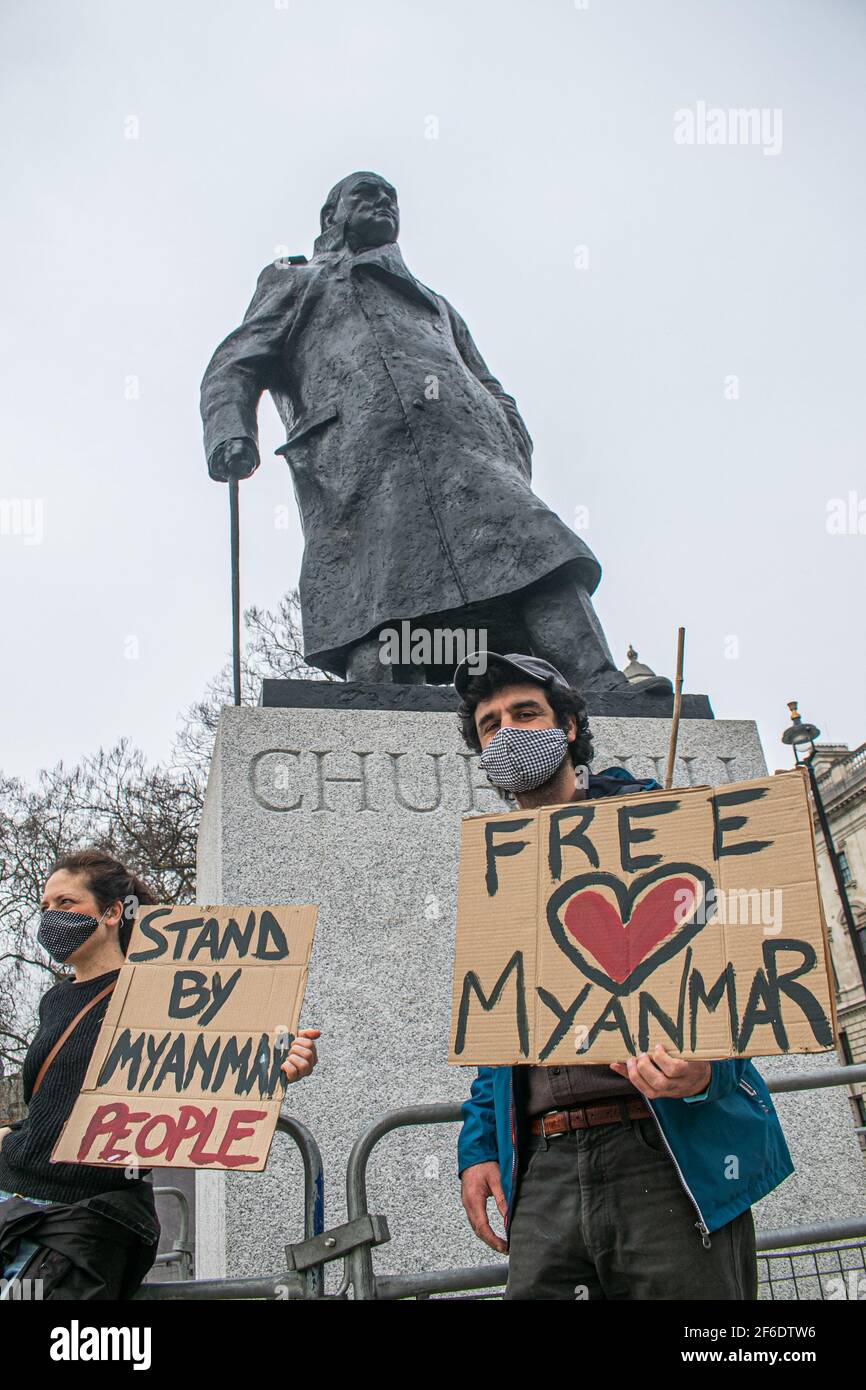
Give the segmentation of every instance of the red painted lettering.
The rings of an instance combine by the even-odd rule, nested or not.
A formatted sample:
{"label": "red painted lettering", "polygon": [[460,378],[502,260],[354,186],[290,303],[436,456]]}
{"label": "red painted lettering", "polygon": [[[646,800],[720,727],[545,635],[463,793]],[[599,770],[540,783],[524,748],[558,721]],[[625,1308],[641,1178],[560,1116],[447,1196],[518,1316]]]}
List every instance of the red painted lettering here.
{"label": "red painted lettering", "polygon": [[203,1131],[196,1140],[189,1154],[189,1162],[194,1165],[204,1165],[220,1161],[219,1152],[205,1152],[204,1145],[209,1138],[215,1126],[218,1112],[215,1106],[207,1114],[193,1106],[184,1106],[182,1109],[197,1117],[199,1126]]}
{"label": "red painted lettering", "polygon": [[[153,1159],[164,1150],[168,1149],[176,1129],[175,1121],[169,1116],[163,1115],[153,1116],[143,1125],[136,1138],[135,1149],[138,1156],[147,1159]],[[146,1139],[151,1130],[161,1126],[165,1131],[154,1148],[147,1148]]]}
{"label": "red painted lettering", "polygon": [[128,1151],[119,1150],[114,1147],[118,1141],[129,1137],[131,1133],[130,1125],[147,1118],[146,1112],[132,1113],[124,1102],[99,1106],[94,1113],[81,1140],[76,1157],[79,1162],[85,1161],[92,1147],[100,1135],[108,1136],[104,1148],[95,1156],[100,1160],[108,1162],[118,1162],[130,1156]]}
{"label": "red painted lettering", "polygon": [[[236,1110],[232,1113],[228,1121],[223,1139],[218,1154],[218,1160],[230,1168],[256,1162],[257,1156],[252,1154],[229,1155],[227,1151],[232,1143],[249,1137],[255,1133],[255,1128],[258,1121],[267,1117],[267,1111]],[[249,1121],[254,1122],[251,1127],[240,1128]]]}

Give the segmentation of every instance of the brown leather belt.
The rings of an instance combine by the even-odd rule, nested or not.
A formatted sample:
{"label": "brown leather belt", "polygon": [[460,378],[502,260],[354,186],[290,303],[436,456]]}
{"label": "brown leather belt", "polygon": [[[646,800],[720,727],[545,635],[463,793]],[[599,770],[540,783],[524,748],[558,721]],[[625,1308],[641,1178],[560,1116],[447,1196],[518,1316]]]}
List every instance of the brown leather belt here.
{"label": "brown leather belt", "polygon": [[[599,1103],[549,1113],[534,1118],[531,1122],[531,1133],[536,1136],[550,1137],[593,1126],[621,1122],[623,1117],[618,1103]],[[652,1112],[646,1101],[640,1096],[624,1098],[623,1102],[628,1119],[650,1116]]]}

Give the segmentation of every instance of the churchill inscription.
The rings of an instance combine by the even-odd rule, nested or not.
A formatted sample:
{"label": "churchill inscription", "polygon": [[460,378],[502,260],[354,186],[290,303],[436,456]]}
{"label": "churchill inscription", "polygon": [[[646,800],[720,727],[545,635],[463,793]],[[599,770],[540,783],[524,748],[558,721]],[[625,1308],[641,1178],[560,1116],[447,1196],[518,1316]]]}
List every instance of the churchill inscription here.
{"label": "churchill inscription", "polygon": [[[486,813],[503,809],[503,803],[491,789],[476,756],[469,752],[440,752],[276,747],[261,750],[250,760],[248,782],[255,801],[263,810],[283,814],[292,812],[382,814],[397,808],[423,815],[442,810],[457,814]],[[737,756],[723,753],[708,759],[686,754],[677,759],[678,785],[693,786],[708,782],[716,784],[734,781],[732,768]],[[639,776],[663,777],[664,754],[613,753],[612,761]]]}
{"label": "churchill inscription", "polygon": [[[255,801],[263,810],[282,813],[297,811],[331,813],[340,812],[375,813],[398,808],[424,815],[444,808],[456,814],[497,809],[501,806],[473,754],[427,752],[272,748],[257,753],[250,762],[248,780]],[[354,771],[335,771],[333,759],[342,768],[354,757]]]}

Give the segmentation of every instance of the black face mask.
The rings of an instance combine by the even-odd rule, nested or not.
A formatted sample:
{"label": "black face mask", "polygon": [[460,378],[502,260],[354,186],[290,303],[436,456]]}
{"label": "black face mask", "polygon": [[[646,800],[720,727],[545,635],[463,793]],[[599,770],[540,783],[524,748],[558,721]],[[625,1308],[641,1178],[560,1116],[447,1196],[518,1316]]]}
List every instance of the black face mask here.
{"label": "black face mask", "polygon": [[102,921],[105,913],[99,919],[86,914],[56,910],[44,910],[41,915],[41,921],[37,936],[38,943],[45,949],[55,962],[62,963],[92,936]]}

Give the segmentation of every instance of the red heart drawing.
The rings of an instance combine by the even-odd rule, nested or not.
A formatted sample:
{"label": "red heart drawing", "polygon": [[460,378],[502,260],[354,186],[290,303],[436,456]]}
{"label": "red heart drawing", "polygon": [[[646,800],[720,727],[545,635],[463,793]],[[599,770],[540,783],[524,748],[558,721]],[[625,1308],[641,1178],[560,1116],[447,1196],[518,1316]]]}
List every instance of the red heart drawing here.
{"label": "red heart drawing", "polygon": [[563,921],[570,935],[591,954],[613,981],[622,984],[657,945],[677,931],[692,913],[696,899],[694,882],[682,877],[668,877],[649,889],[635,905],[627,922],[622,921],[615,905],[597,891],[586,888],[571,898],[563,914]]}

